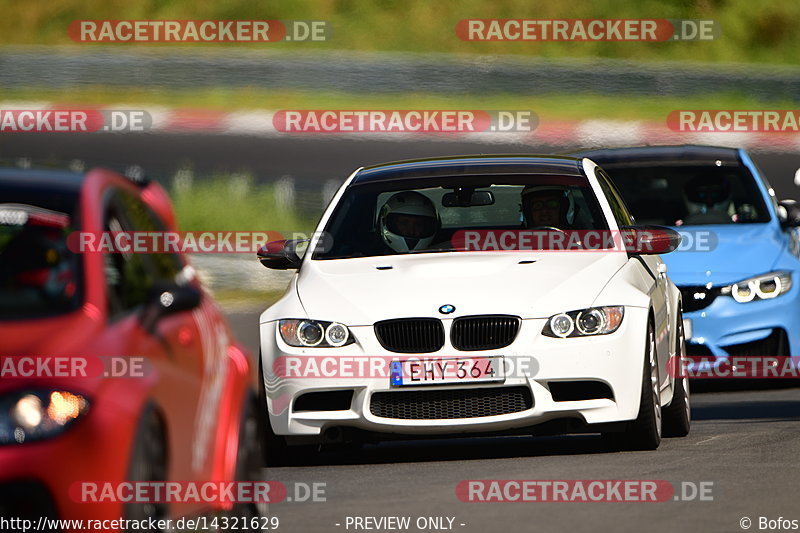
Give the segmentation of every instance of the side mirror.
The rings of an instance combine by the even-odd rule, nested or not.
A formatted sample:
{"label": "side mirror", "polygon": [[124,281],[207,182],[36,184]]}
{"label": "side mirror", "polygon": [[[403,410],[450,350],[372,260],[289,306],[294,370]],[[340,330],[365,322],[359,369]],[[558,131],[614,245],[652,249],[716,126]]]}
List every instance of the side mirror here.
{"label": "side mirror", "polygon": [[310,241],[306,240],[281,240],[269,242],[259,248],[257,255],[262,265],[268,268],[278,270],[295,269],[299,268],[302,261],[302,257],[298,251],[303,245],[307,245]]}
{"label": "side mirror", "polygon": [[625,245],[630,253],[642,255],[658,255],[672,252],[680,246],[682,238],[679,232],[667,227],[652,225],[642,225],[638,226],[630,226],[622,227],[621,231]]}
{"label": "side mirror", "polygon": [[781,223],[784,227],[800,227],[800,206],[795,200],[787,199],[779,202],[779,216]]}
{"label": "side mirror", "polygon": [[188,285],[173,285],[156,285],[150,293],[141,319],[143,327],[148,331],[153,331],[157,322],[163,317],[197,308],[202,300],[202,291],[194,286]]}

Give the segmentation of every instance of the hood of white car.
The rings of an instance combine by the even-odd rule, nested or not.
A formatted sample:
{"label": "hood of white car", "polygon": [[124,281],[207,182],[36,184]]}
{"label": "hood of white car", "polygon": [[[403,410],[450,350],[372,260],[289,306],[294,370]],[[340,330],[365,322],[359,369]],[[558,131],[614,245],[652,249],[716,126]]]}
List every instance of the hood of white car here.
{"label": "hood of white car", "polygon": [[[379,320],[407,317],[455,318],[459,316],[479,314],[509,314],[527,318],[544,318],[556,313],[588,307],[612,277],[627,261],[625,254],[593,252],[502,252],[498,253],[448,252],[443,253],[310,261],[303,265],[297,283],[299,298],[309,318],[341,322],[351,326],[370,325]],[[455,306],[455,313],[444,315],[438,311],[445,304]]]}

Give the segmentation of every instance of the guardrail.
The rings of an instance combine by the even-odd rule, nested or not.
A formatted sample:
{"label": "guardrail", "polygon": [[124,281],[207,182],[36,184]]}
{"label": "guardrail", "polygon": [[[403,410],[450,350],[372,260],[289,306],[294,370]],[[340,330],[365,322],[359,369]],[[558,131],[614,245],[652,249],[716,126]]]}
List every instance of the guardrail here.
{"label": "guardrail", "polygon": [[577,60],[553,60],[523,57],[472,55],[330,52],[218,49],[189,50],[185,48],[132,49],[119,47],[69,47],[13,47],[0,50],[0,88],[44,87],[62,89],[86,86],[185,88],[190,87],[232,87],[255,86],[272,89],[312,89],[356,92],[510,93],[519,94],[571,93],[591,92],[620,95],[632,94],[678,96],[726,91],[754,94],[766,99],[800,99],[800,68],[733,64],[704,64],[624,61],[607,59]]}

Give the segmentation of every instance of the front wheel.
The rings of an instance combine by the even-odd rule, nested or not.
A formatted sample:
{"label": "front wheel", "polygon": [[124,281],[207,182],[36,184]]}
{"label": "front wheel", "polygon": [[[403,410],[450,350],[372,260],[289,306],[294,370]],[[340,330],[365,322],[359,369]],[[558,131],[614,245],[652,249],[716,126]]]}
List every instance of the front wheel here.
{"label": "front wheel", "polygon": [[[128,480],[132,482],[143,482],[150,483],[166,481],[167,473],[167,452],[165,434],[161,421],[154,408],[148,404],[142,412],[137,428],[128,475]],[[157,521],[168,517],[168,508],[166,503],[148,502],[146,503],[126,503],[124,509],[124,515],[126,519],[139,521],[151,519]]]}
{"label": "front wheel", "polygon": [[646,341],[646,350],[644,359],[639,410],[636,420],[629,422],[623,433],[613,433],[608,435],[615,447],[628,450],[656,450],[660,444],[662,433],[662,413],[660,401],[658,366],[656,355],[654,327],[651,321],[648,325]]}
{"label": "front wheel", "polygon": [[[261,442],[258,435],[257,407],[255,398],[249,393],[244,403],[240,424],[238,448],[236,467],[236,482],[254,482],[263,481],[264,477],[261,467]],[[268,516],[268,504],[264,502],[256,502],[254,503],[238,503],[232,508],[231,517],[237,520],[243,519],[244,531],[257,530],[249,527],[260,517]]]}
{"label": "front wheel", "polygon": [[665,437],[684,437],[688,435],[691,425],[691,413],[689,383],[689,379],[684,370],[684,363],[686,352],[682,313],[679,313],[677,327],[678,334],[676,355],[669,368],[675,369],[673,398],[670,404],[662,409],[663,423],[663,433]]}

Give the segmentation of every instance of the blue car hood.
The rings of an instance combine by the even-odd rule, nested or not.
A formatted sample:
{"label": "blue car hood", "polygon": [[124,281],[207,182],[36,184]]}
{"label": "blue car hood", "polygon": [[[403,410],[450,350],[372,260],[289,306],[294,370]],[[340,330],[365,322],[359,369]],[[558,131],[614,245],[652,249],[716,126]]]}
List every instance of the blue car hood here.
{"label": "blue car hood", "polygon": [[[684,241],[696,237],[699,233],[708,232],[712,233],[710,251],[677,250],[662,257],[668,268],[668,274],[676,285],[704,285],[710,282],[715,286],[726,285],[757,275],[771,271],[785,245],[785,240],[779,229],[770,224],[727,224],[684,227],[673,228],[684,233]],[[689,243],[684,242],[681,248]]]}

